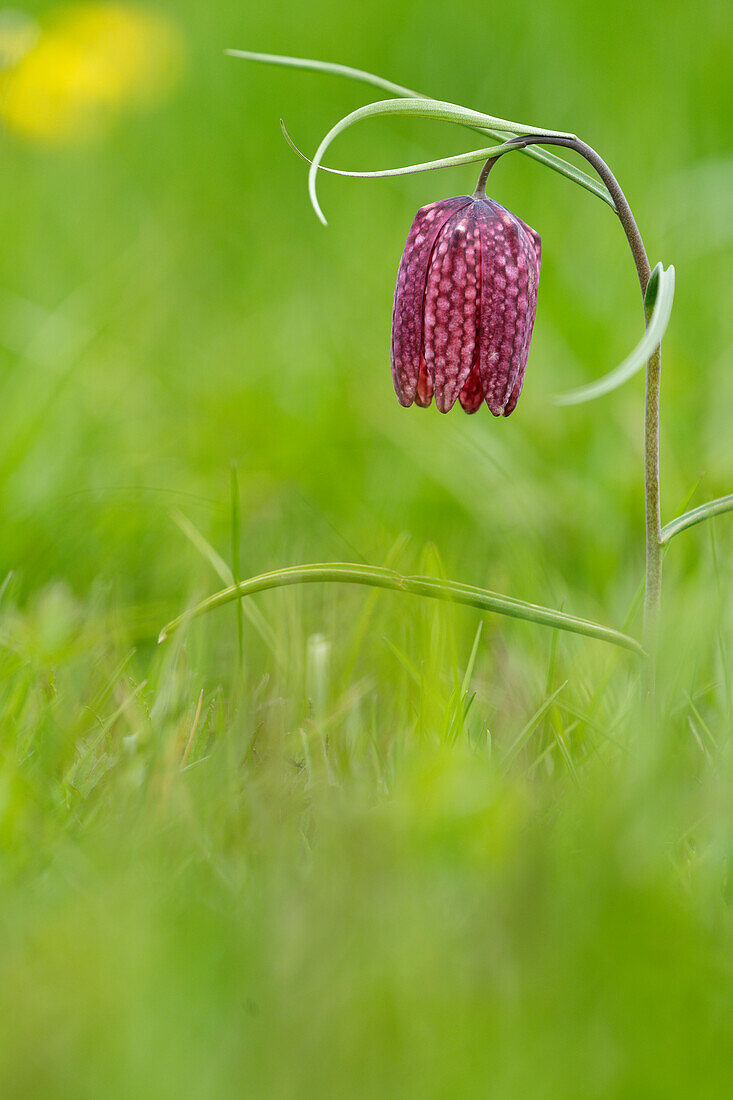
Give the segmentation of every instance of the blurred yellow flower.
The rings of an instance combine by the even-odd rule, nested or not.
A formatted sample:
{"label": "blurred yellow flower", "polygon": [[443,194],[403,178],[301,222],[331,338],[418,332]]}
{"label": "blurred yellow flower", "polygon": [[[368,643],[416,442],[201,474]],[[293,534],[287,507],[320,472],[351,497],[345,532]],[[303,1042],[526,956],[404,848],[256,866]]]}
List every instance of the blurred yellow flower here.
{"label": "blurred yellow flower", "polygon": [[0,74],[0,119],[15,132],[43,142],[60,144],[77,143],[104,134],[122,111],[154,105],[174,87],[182,72],[183,44],[179,28],[168,18],[135,5],[123,3],[89,3],[64,6],[53,21],[16,63]]}
{"label": "blurred yellow flower", "polygon": [[0,71],[15,65],[20,61],[23,56],[31,50],[37,41],[40,30],[37,23],[31,16],[14,9],[0,9]]}

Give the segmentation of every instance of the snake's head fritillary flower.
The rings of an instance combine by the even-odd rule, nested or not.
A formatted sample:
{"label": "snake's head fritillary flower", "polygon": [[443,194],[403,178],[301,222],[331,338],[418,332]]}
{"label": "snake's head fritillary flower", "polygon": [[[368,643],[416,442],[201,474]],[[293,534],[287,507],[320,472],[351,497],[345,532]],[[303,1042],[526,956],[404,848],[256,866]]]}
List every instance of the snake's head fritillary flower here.
{"label": "snake's head fritillary flower", "polygon": [[399,266],[393,311],[391,355],[394,386],[401,405],[429,405],[434,394],[439,411],[448,412],[458,400],[466,413],[476,412],[484,399],[495,417],[513,412],[522,388],[536,309],[541,256],[541,238],[532,228],[494,201],[485,197],[462,196],[433,203],[419,210],[412,225]]}

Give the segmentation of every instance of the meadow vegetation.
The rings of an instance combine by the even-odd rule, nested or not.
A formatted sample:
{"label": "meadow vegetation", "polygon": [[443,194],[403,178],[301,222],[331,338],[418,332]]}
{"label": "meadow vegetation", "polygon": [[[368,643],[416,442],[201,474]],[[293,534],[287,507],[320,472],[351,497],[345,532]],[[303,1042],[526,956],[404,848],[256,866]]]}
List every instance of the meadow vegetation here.
{"label": "meadow vegetation", "polygon": [[[341,114],[365,101],[365,89],[324,76],[248,66],[222,55],[228,45],[345,61],[475,108],[574,130],[607,156],[633,205],[653,261],[676,264],[677,295],[663,360],[663,521],[731,489],[731,169],[728,140],[731,47],[728,12],[714,0],[671,14],[668,3],[523,3],[465,14],[438,2],[341,6],[314,0],[306,22],[292,9],[182,0],[154,6],[175,24],[186,51],[174,93],[84,141],[53,144],[8,128],[2,135],[0,307],[0,1095],[10,1097],[316,1096],[689,1097],[726,1095],[733,1070],[733,657],[733,519],[726,515],[682,533],[667,548],[658,685],[660,725],[653,731],[639,709],[639,658],[602,642],[415,596],[332,584],[265,592],[192,621],[157,645],[165,622],[233,579],[308,561],[357,561],[479,585],[639,634],[643,549],[643,377],[590,405],[558,409],[549,397],[610,370],[639,339],[643,318],[623,236],[606,206],[517,153],[490,177],[493,195],[541,232],[544,253],[536,327],[521,404],[509,420],[399,407],[389,377],[389,322],[398,258],[416,208],[474,186],[475,167],[382,182],[321,178],[326,230],[308,207],[305,167],[280,138],[279,119],[309,152]],[[411,163],[466,149],[465,136],[439,122],[401,119],[370,121],[329,151],[330,164],[369,168]],[[44,19],[52,4],[26,5]]]}

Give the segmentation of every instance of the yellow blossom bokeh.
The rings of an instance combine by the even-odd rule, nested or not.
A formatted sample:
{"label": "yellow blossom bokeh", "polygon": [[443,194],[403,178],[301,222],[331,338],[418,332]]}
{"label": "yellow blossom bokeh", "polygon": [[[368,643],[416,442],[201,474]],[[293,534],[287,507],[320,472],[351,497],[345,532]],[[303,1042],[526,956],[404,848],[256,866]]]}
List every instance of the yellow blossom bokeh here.
{"label": "yellow blossom bokeh", "polygon": [[40,31],[38,24],[32,17],[16,9],[0,9],[0,75],[4,70],[15,66],[36,44]]}
{"label": "yellow blossom bokeh", "polygon": [[[129,3],[87,3],[62,6],[24,55],[0,74],[0,119],[11,131],[32,140],[55,145],[76,144],[105,135],[123,112],[153,106],[170,93],[181,77],[185,49],[179,29],[169,18]],[[8,25],[17,38],[18,31],[12,22]]]}

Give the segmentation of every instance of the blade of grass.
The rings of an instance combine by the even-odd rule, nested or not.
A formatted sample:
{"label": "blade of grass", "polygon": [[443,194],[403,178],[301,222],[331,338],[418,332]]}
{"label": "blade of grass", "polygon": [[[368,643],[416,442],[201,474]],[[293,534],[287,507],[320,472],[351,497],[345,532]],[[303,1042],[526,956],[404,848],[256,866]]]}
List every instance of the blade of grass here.
{"label": "blade of grass", "polygon": [[2,600],[12,580],[14,571],[10,570],[0,585],[0,601]]}
{"label": "blade of grass", "polygon": [[180,770],[183,771],[185,769],[195,738],[196,733],[200,718],[204,693],[204,689],[202,688],[199,695],[198,702],[192,726],[185,748],[180,764]]}
{"label": "blade of grass", "polygon": [[557,707],[551,707],[551,720],[550,724],[557,744],[563,757],[569,773],[575,784],[579,786],[579,778],[571,755],[565,739],[565,732],[563,728],[561,718]]}
{"label": "blade of grass", "polygon": [[483,620],[479,620],[472,648],[454,708],[448,732],[447,739],[449,744],[455,743],[462,729],[469,710],[473,702],[475,695],[469,696],[469,689],[474,669],[483,628]]}
{"label": "blade of grass", "polygon": [[[170,514],[173,521],[185,536],[199,552],[210,564],[225,585],[231,586],[235,584],[235,579],[232,571],[225,561],[192,522],[182,513],[174,509]],[[262,638],[278,661],[281,660],[275,635],[264,616],[256,606],[252,604],[245,606],[244,611],[252,625]]]}
{"label": "blade of grass", "polygon": [[[589,715],[585,712],[580,710],[565,702],[559,702],[557,706],[581,724],[587,726],[605,740],[612,744],[626,753],[628,753],[628,748],[615,738]],[[615,728],[627,716],[627,712],[623,712],[616,720],[611,728]]]}
{"label": "blade of grass", "polygon": [[725,605],[722,589],[715,534],[715,526],[711,525],[709,529],[717,594],[718,611],[717,620],[717,636],[729,722],[733,716],[733,697],[731,693],[730,672],[727,645],[724,631],[723,612]]}
{"label": "blade of grass", "polygon": [[[547,676],[545,686],[545,695],[549,696],[553,690],[555,677],[557,654],[557,650],[559,635],[559,631],[553,631],[550,647],[550,651]],[[544,728],[541,732],[541,743],[545,743],[545,739]],[[559,609],[561,612],[564,608],[564,600]],[[543,725],[547,725],[547,717]]]}
{"label": "blade of grass", "polygon": [[384,638],[383,640],[413,682],[419,687],[421,683],[421,678],[418,670],[412,661],[388,638]]}
{"label": "blade of grass", "polygon": [[206,539],[194,524],[180,511],[175,509],[170,512],[170,517],[203,558],[207,560],[224,584],[234,584],[234,577],[232,571],[226,562]]}
{"label": "blade of grass", "polygon": [[[240,582],[240,551],[239,536],[241,523],[240,512],[240,497],[237,466],[233,460],[230,469],[231,517],[231,539],[232,573],[233,583],[237,586]],[[244,634],[242,601],[237,601],[236,609],[239,664],[241,670],[244,658]]]}
{"label": "blade of grass", "polygon": [[717,752],[718,750],[718,745],[707,723],[696,706],[691,695],[688,693],[687,697],[689,705],[710,743],[713,749]]}
{"label": "blade of grass", "polygon": [[483,628],[483,621],[479,621],[471,652],[462,683],[461,688],[461,693],[463,697],[467,696],[474,669]]}
{"label": "blade of grass", "polygon": [[552,705],[554,701],[569,681],[565,681],[551,696],[545,700],[529,720],[507,751],[501,762],[502,769],[506,771],[511,764],[527,743],[543,717]]}
{"label": "blade of grass", "polygon": [[[378,600],[379,592],[375,591],[368,597],[358,618],[351,636],[351,640],[343,666],[341,680],[342,688],[351,681],[363,642],[368,630]],[[384,565],[388,568],[398,563],[409,542],[409,536],[403,532],[397,539],[385,557]]]}
{"label": "blade of grass", "polygon": [[100,710],[122,678],[123,673],[129,664],[136,652],[134,647],[124,656],[115,668],[111,675],[92,699],[89,705],[89,709],[96,713]]}

